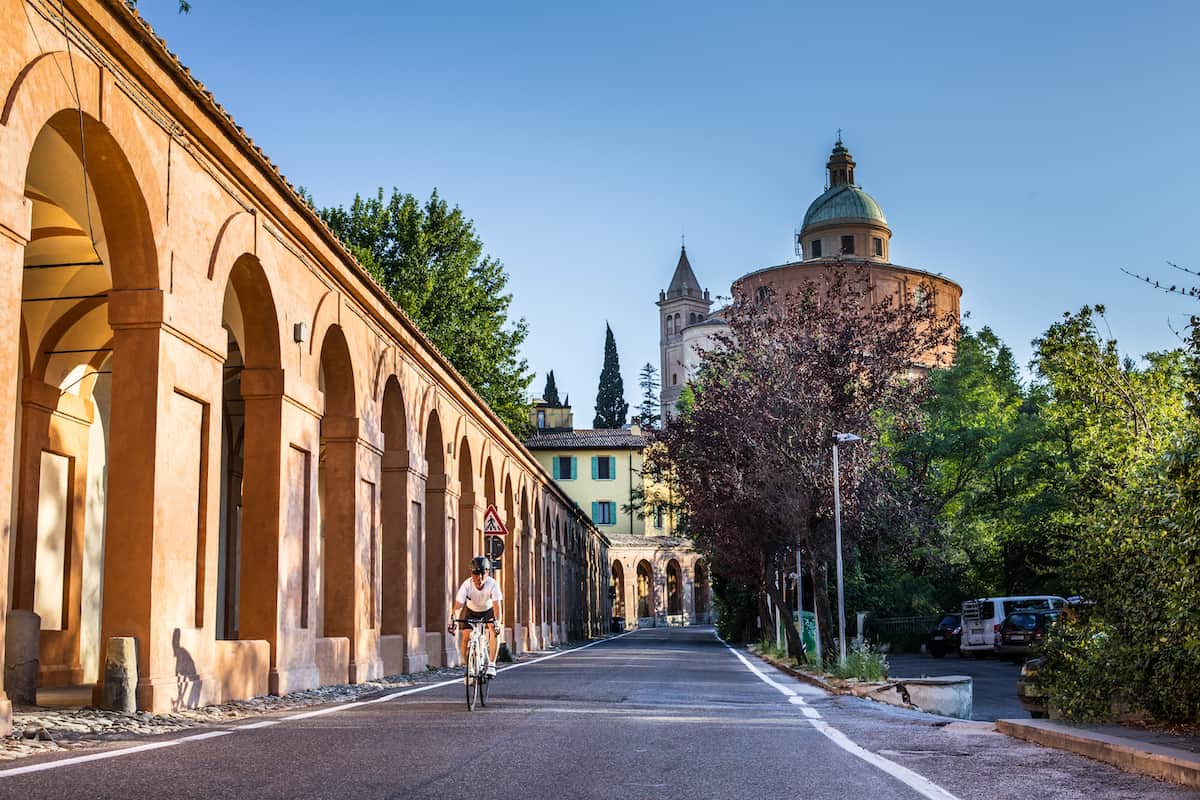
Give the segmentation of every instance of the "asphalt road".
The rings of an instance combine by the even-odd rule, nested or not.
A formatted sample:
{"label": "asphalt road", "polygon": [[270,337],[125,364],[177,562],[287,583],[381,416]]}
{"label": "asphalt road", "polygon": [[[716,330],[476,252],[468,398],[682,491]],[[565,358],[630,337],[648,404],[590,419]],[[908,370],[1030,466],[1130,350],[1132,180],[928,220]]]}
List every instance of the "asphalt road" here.
{"label": "asphalt road", "polygon": [[1016,684],[1020,667],[1010,661],[993,658],[984,659],[960,658],[951,654],[939,660],[924,654],[903,654],[888,656],[889,674],[894,677],[929,677],[953,675],[967,675],[973,678],[973,720],[994,721],[998,719],[1028,719],[1029,715],[1020,705],[1016,695]]}
{"label": "asphalt road", "polygon": [[1079,758],[1009,739],[977,723],[953,723],[853,698],[831,697],[722,646],[708,628],[644,630],[501,672],[486,709],[467,712],[461,683],[360,701],[350,706],[276,717],[247,725],[152,741],[149,748],[82,762],[57,757],[32,764],[51,768],[16,775],[29,761],[0,772],[0,797],[31,798],[340,798],[622,798],[838,798],[970,800],[1001,797],[1076,798],[1180,798],[1195,794]]}

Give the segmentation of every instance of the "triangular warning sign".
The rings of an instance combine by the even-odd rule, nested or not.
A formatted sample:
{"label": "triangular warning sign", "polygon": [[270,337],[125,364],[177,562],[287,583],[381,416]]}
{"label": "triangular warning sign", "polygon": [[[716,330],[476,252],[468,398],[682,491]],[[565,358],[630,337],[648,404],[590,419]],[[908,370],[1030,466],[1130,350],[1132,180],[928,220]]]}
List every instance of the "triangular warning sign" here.
{"label": "triangular warning sign", "polygon": [[508,530],[502,521],[498,512],[494,505],[489,505],[485,514],[483,526],[483,533],[486,535],[504,536],[508,534]]}

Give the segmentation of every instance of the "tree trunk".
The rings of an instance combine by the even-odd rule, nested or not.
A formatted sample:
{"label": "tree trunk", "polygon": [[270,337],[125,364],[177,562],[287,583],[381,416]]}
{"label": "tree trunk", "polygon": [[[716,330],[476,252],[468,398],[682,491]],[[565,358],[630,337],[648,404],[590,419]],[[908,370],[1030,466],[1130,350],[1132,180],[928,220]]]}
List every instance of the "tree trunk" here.
{"label": "tree trunk", "polygon": [[804,663],[804,657],[803,644],[797,626],[793,620],[791,607],[784,601],[782,591],[772,582],[767,582],[766,591],[774,604],[779,608],[787,645],[788,655],[797,659],[800,663]]}
{"label": "tree trunk", "polygon": [[820,630],[822,658],[828,663],[835,660],[833,656],[836,650],[837,635],[828,594],[828,587],[826,566],[824,562],[819,563],[814,559],[809,561],[810,584],[813,588],[814,596],[814,612],[818,621]]}

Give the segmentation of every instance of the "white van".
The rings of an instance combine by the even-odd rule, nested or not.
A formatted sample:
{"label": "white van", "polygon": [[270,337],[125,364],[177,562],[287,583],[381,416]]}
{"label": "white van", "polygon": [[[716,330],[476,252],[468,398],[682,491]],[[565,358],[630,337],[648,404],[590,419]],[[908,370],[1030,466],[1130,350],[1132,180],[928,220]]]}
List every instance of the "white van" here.
{"label": "white van", "polygon": [[962,621],[960,655],[972,654],[979,658],[995,651],[999,644],[1000,625],[1009,614],[1019,610],[1051,610],[1064,608],[1067,604],[1063,597],[1043,595],[984,598],[965,601],[962,605]]}

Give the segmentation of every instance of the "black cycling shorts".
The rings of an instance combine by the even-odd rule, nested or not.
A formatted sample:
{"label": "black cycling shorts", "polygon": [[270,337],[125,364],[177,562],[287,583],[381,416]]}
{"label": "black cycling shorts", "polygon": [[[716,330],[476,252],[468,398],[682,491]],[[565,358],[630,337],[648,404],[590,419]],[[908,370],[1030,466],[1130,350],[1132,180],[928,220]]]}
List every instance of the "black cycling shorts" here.
{"label": "black cycling shorts", "polygon": [[494,608],[489,608],[484,611],[475,611],[469,608],[464,608],[464,617],[467,622],[481,621],[489,623],[494,623],[495,619],[495,612]]}

